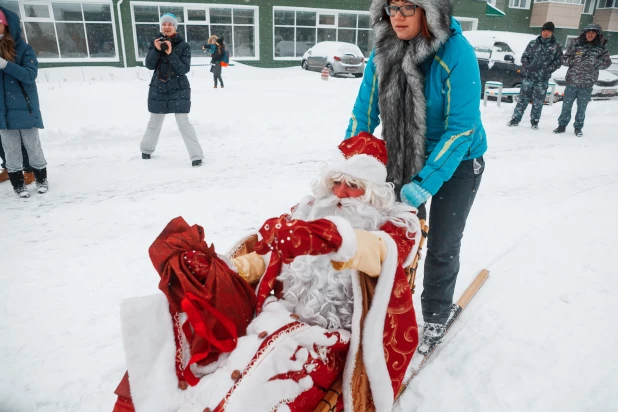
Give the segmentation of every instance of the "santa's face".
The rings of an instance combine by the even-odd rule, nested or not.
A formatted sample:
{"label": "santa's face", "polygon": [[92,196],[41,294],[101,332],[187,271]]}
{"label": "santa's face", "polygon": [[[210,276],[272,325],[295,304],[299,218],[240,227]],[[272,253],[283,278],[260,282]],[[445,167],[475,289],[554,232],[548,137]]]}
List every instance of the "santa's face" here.
{"label": "santa's face", "polygon": [[365,189],[354,184],[351,184],[344,180],[342,181],[338,181],[334,182],[333,186],[332,191],[334,195],[341,199],[350,198],[357,198],[363,196],[365,193]]}

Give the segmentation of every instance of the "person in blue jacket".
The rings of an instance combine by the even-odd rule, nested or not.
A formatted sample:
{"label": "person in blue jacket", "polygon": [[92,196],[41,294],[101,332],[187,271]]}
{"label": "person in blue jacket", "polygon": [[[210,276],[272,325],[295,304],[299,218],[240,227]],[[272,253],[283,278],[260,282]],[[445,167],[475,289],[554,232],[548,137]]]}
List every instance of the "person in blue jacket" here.
{"label": "person in blue jacket", "polygon": [[14,190],[19,197],[26,198],[30,196],[24,181],[24,161],[22,153],[22,145],[26,149],[31,167],[35,177],[37,190],[40,194],[48,191],[47,170],[47,163],[42,150],[38,130],[43,128],[37,89],[35,81],[38,73],[38,62],[34,51],[30,45],[26,43],[22,36],[22,30],[19,17],[16,13],[0,6],[0,90],[3,97],[0,101],[0,135],[9,177]]}
{"label": "person in blue jacket", "polygon": [[388,151],[387,177],[404,203],[419,208],[419,215],[424,214],[424,205],[431,198],[429,211],[430,227],[421,301],[425,327],[419,353],[426,354],[441,342],[451,310],[455,284],[459,269],[459,255],[465,224],[479,187],[484,169],[483,155],[487,148],[486,134],[481,121],[479,105],[481,92],[480,72],[473,48],[463,36],[460,24],[451,16],[452,0],[434,0],[394,1],[372,0],[371,16],[375,37],[375,47],[367,63],[363,79],[346,134],[347,139],[363,131],[372,133],[380,123]]}

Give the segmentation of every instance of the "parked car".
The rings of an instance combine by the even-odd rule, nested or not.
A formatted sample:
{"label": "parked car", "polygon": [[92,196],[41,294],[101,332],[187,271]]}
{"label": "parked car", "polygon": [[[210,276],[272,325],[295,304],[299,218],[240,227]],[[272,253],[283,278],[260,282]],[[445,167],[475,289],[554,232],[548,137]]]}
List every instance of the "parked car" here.
{"label": "parked car", "polygon": [[[618,96],[618,76],[614,75],[608,70],[599,70],[599,78],[593,87],[592,98],[594,100],[606,100]],[[555,96],[555,101],[561,101],[564,95],[564,91],[567,84],[565,79],[568,68],[569,67],[563,66],[552,74],[552,80],[556,83]]]}
{"label": "parked car", "polygon": [[618,55],[612,55],[614,56],[610,56],[612,63],[612,64],[607,70],[611,73],[618,76]]}
{"label": "parked car", "polygon": [[342,74],[351,74],[357,77],[362,77],[365,69],[365,59],[363,54],[359,47],[351,43],[326,41],[318,43],[305,52],[302,58],[301,67],[306,70],[320,71],[325,67],[327,67],[331,76],[336,76]]}
{"label": "parked car", "polygon": [[463,34],[473,46],[478,60],[480,72],[482,91],[486,81],[497,81],[503,83],[503,88],[513,88],[520,87],[524,77],[521,62],[521,57],[530,41],[534,40],[537,36],[529,34],[494,31],[488,31],[473,30],[469,31],[464,31]]}

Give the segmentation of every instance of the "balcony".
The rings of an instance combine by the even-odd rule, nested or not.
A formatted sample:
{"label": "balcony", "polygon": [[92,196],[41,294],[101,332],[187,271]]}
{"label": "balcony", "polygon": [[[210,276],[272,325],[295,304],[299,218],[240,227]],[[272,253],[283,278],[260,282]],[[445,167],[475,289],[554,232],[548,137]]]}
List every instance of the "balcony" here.
{"label": "balcony", "polygon": [[533,6],[530,22],[530,27],[542,27],[543,24],[548,21],[552,21],[557,28],[566,28],[579,29],[580,17],[583,11],[583,4],[578,4],[580,0],[572,0],[572,2],[562,2],[542,1],[536,0]]}
{"label": "balcony", "polygon": [[599,8],[595,11],[594,18],[594,23],[599,24],[604,31],[609,31],[618,32],[618,8],[611,8],[599,9]]}

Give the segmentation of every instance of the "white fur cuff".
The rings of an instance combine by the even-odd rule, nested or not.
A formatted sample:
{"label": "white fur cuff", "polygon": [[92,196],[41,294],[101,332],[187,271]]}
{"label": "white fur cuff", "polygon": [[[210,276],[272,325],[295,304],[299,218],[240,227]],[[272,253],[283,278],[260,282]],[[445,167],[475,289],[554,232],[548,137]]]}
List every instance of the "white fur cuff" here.
{"label": "white fur cuff", "polygon": [[325,217],[336,225],[337,230],[342,238],[342,243],[340,248],[335,252],[330,253],[329,256],[332,261],[339,262],[346,262],[353,258],[356,254],[357,250],[356,233],[348,221],[343,218],[334,216]]}

